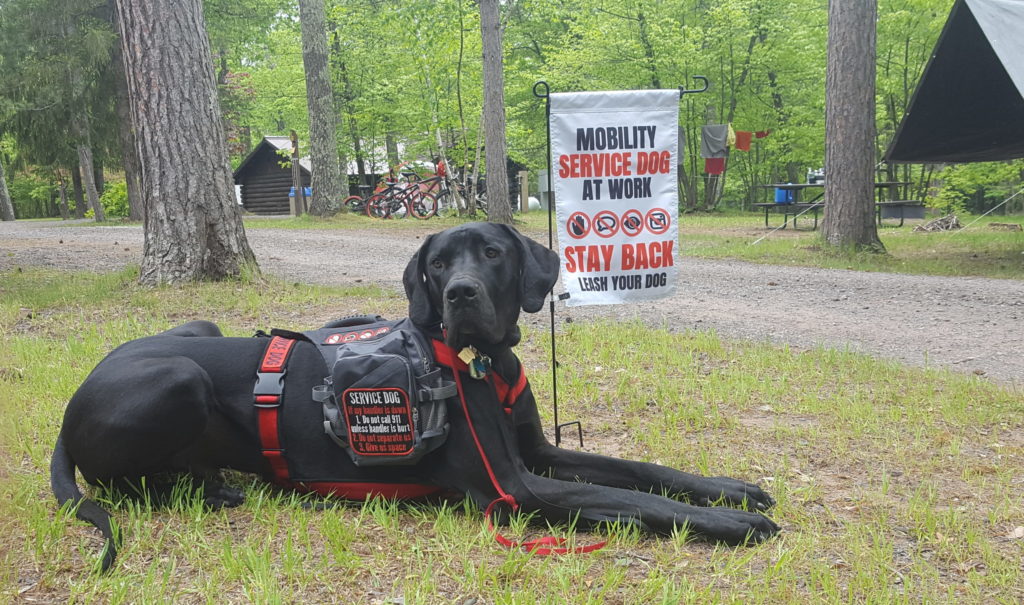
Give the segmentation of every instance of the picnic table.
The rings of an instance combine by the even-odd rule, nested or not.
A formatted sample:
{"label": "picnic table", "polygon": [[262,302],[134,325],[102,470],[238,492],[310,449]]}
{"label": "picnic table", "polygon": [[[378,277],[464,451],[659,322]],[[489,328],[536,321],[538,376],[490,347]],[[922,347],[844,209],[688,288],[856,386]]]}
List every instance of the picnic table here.
{"label": "picnic table", "polygon": [[[765,209],[765,226],[769,227],[769,215],[772,211],[783,214],[784,221],[781,228],[787,228],[791,216],[793,221],[793,229],[797,228],[797,218],[808,212],[813,212],[814,225],[813,229],[817,229],[819,211],[825,206],[824,195],[825,183],[780,183],[759,185],[759,187],[771,191],[779,189],[792,192],[792,202],[780,202],[754,203],[752,207]],[[878,225],[882,225],[883,218],[899,218],[899,226],[903,226],[906,217],[905,208],[923,208],[923,202],[916,200],[899,200],[887,199],[889,190],[911,184],[903,181],[884,181],[874,183],[876,194],[875,208]],[[815,194],[808,200],[803,199],[808,195]]]}

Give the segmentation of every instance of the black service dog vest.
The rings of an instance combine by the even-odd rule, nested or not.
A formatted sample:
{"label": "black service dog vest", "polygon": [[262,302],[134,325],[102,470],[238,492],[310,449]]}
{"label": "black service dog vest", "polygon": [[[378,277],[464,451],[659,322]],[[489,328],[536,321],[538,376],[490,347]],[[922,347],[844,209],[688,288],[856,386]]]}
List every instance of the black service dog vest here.
{"label": "black service dog vest", "polygon": [[447,399],[457,395],[456,387],[435,364],[431,340],[407,319],[390,321],[376,317],[363,316],[336,321],[327,327],[302,333],[274,330],[257,373],[254,397],[261,448],[278,485],[358,500],[370,495],[405,498],[441,491],[436,486],[422,485],[422,477],[412,466],[443,444],[448,434]]}

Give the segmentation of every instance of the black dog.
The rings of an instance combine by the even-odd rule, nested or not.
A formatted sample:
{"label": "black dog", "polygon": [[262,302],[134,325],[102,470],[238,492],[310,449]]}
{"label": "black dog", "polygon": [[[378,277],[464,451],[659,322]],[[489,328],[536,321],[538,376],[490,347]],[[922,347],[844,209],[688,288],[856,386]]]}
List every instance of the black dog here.
{"label": "black dog", "polygon": [[[423,484],[468,495],[482,508],[499,500],[551,522],[576,521],[581,528],[612,521],[629,522],[663,535],[686,525],[694,534],[731,544],[765,540],[780,528],[760,513],[707,505],[719,501],[764,511],[775,502],[756,485],[728,478],[704,478],[665,467],[556,448],[544,436],[535,400],[512,348],[521,340],[517,323],[520,311],[537,312],[558,277],[559,256],[508,227],[484,222],[454,227],[426,239],[405,270],[404,282],[412,325],[456,351],[472,346],[491,365],[477,381],[457,369],[450,373],[462,397],[448,400],[448,439],[437,449],[410,466],[356,466],[323,434],[323,413],[310,403],[310,388],[330,372],[315,344],[298,340],[291,349],[281,409],[314,410],[298,440],[286,434],[304,412],[282,416],[280,454],[289,464],[295,486],[303,488],[328,475],[358,484],[381,482],[394,485]],[[271,347],[265,338],[225,338],[213,323],[198,321],[120,346],[98,365],[70,401],[51,464],[51,483],[59,504],[78,503],[77,516],[96,525],[108,540],[102,568],[109,568],[115,554],[109,514],[78,491],[74,471],[77,466],[87,482],[138,490],[144,476],[151,487],[167,474],[186,474],[203,493],[209,506],[234,506],[242,502],[242,494],[220,483],[219,469],[234,469],[281,482],[281,474],[269,458],[254,404],[255,373]],[[520,385],[509,399],[503,403],[495,391],[497,384]],[[300,447],[313,449],[304,462],[297,453]]]}

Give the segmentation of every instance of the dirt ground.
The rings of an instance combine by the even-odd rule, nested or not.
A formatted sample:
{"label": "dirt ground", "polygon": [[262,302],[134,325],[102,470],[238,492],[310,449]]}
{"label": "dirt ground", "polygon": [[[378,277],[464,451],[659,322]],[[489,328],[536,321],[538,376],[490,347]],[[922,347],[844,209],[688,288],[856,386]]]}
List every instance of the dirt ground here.
{"label": "dirt ground", "polygon": [[[655,302],[626,306],[557,307],[556,321],[608,318],[618,320],[637,318],[674,330],[713,330],[723,337],[786,344],[798,349],[822,346],[853,350],[914,365],[947,367],[1020,387],[1024,379],[1024,281],[995,279],[923,276],[752,264],[746,262],[678,257],[682,281],[674,296]],[[435,229],[428,220],[421,229],[305,230],[262,228],[249,230],[248,237],[263,271],[290,281],[334,285],[371,282],[400,291],[403,267],[424,236]],[[41,266],[75,270],[105,271],[141,261],[143,238],[140,226],[94,226],[53,221],[0,223],[0,272],[23,266]],[[539,328],[549,322],[546,312],[523,319]],[[530,234],[546,244],[546,234]]]}

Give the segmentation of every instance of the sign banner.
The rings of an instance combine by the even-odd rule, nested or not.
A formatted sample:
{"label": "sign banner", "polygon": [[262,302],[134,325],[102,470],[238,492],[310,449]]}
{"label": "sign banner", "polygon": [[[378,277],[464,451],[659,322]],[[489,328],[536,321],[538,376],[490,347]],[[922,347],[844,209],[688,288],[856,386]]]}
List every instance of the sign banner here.
{"label": "sign banner", "polygon": [[658,299],[673,294],[676,286],[675,247],[678,240],[678,118],[679,90],[656,90],[568,93],[550,94],[550,126],[554,192],[563,281],[569,296],[567,305],[612,304]]}

